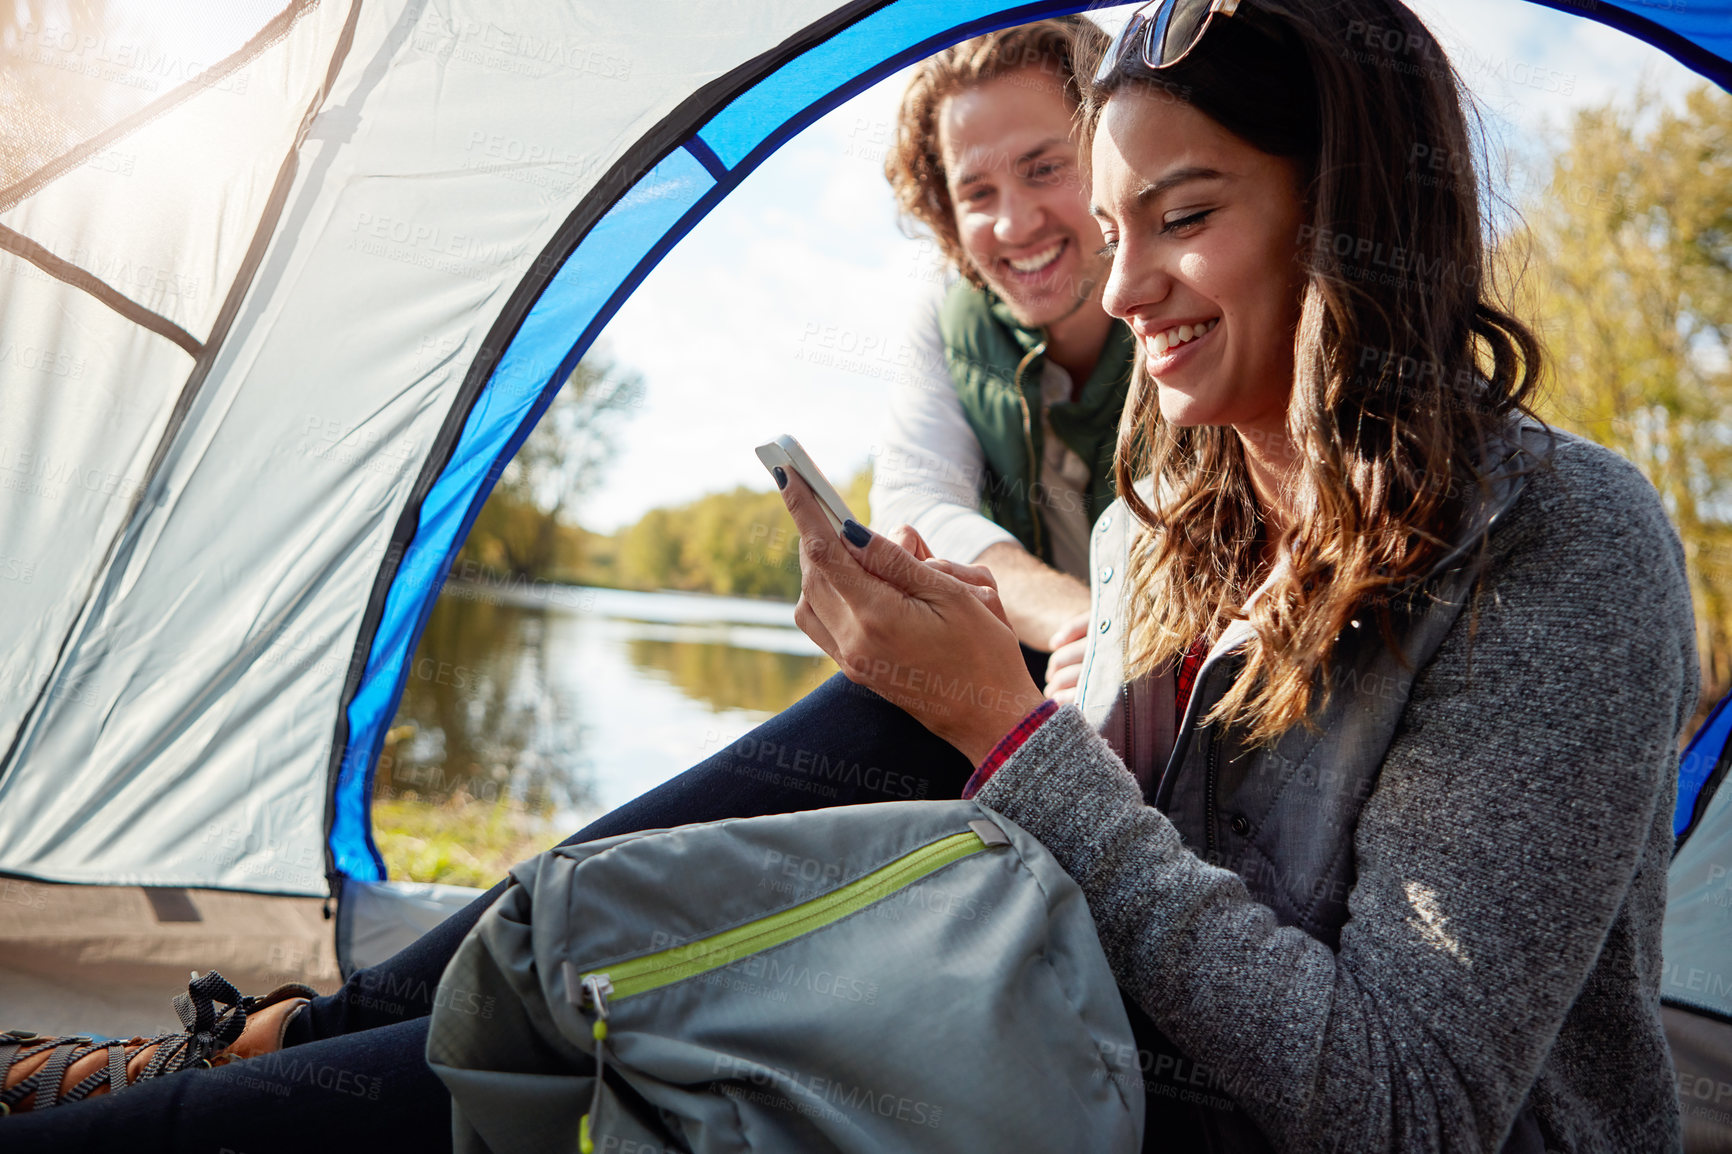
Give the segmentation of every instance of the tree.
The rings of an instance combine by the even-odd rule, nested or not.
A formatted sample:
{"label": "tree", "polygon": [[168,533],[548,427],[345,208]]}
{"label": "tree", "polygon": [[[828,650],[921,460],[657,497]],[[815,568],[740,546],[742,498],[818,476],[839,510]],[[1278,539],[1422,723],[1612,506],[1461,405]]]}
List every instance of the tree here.
{"label": "tree", "polygon": [[458,560],[513,577],[539,579],[551,576],[556,567],[570,573],[582,567],[582,535],[568,518],[577,500],[595,484],[616,449],[615,424],[642,403],[643,381],[637,374],[621,371],[595,352],[577,365],[515,457],[506,466],[478,516]]}
{"label": "tree", "polygon": [[620,536],[619,569],[622,580],[629,585],[644,588],[676,587],[681,578],[681,543],[675,523],[676,517],[672,511],[658,508],[650,510],[637,523],[622,531]]}
{"label": "tree", "polygon": [[1541,414],[1632,459],[1656,487],[1683,539],[1696,614],[1706,705],[1712,705],[1732,682],[1732,96],[1703,84],[1689,93],[1681,112],[1664,107],[1650,94],[1578,112],[1552,165],[1550,182],[1526,203],[1527,315],[1537,317],[1552,358]]}

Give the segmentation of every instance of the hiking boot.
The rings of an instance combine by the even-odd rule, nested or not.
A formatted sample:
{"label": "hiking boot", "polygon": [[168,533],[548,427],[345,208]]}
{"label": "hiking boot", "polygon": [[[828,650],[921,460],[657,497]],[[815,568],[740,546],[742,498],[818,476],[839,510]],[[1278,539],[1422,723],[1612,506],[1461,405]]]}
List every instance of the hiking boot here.
{"label": "hiking boot", "polygon": [[290,1022],[317,992],[299,983],[284,984],[262,997],[244,997],[214,970],[189,982],[187,992],[172,1000],[184,1028],[182,1032],[100,1041],[84,1036],[42,1037],[26,1031],[0,1032],[0,1116],[16,1111],[42,1109],[128,1088],[132,1083],[193,1068],[217,1066],[278,1051]]}

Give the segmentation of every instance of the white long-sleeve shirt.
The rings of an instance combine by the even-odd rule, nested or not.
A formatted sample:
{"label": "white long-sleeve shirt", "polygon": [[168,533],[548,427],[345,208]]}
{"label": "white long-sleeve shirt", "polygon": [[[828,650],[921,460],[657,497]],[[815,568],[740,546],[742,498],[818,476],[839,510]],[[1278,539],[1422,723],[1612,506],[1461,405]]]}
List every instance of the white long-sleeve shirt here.
{"label": "white long-sleeve shirt", "polygon": [[[892,387],[890,432],[876,455],[870,501],[872,526],[880,531],[905,523],[915,528],[937,556],[964,563],[973,563],[984,550],[1000,542],[1018,543],[1013,535],[979,511],[986,477],[986,459],[958,398],[947,367],[938,318],[947,288],[942,286],[919,296],[910,313],[907,362]],[[1034,493],[1056,568],[1086,582],[1089,527],[1086,500],[1089,472],[1085,462],[1046,426],[1040,482]],[[1073,382],[1065,370],[1047,359],[1042,372],[1042,394],[1046,404],[1070,400]]]}

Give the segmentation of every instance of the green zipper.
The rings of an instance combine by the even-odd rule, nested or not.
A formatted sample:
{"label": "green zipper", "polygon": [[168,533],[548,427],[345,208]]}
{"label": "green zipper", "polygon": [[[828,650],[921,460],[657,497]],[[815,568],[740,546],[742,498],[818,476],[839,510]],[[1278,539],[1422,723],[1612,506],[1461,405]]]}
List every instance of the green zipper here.
{"label": "green zipper", "polygon": [[831,924],[893,894],[953,862],[990,848],[980,834],[972,830],[955,834],[919,848],[831,892],[754,921],[694,941],[581,974],[580,983],[595,979],[609,1001],[642,993],[713,971]]}

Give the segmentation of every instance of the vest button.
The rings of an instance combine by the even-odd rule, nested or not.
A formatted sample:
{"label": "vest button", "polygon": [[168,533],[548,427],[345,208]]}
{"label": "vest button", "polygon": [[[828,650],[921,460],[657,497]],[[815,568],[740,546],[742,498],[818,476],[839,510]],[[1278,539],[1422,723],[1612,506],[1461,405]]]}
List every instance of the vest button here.
{"label": "vest button", "polygon": [[1099,574],[1099,579],[1102,584],[1110,582],[1114,573],[1113,567],[1109,565],[1102,568]]}
{"label": "vest button", "polygon": [[1237,835],[1242,837],[1248,834],[1250,830],[1250,822],[1244,815],[1238,815],[1232,818],[1230,825],[1233,832]]}
{"label": "vest button", "polygon": [[1109,529],[1112,522],[1112,516],[1109,514],[1102,517],[1096,528],[1098,532],[1105,532]]}
{"label": "vest button", "polygon": [[1103,634],[1109,631],[1111,627],[1111,620],[1103,618],[1100,622],[1098,627],[1098,631]]}

